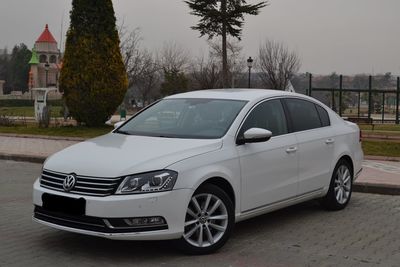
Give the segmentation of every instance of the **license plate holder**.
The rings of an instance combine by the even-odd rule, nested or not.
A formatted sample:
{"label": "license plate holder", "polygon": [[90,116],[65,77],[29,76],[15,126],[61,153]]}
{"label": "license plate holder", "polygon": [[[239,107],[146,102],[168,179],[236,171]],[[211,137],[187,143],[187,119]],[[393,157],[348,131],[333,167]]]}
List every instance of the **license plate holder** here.
{"label": "license plate holder", "polygon": [[77,198],[79,199],[62,196],[54,195],[46,193],[45,192],[42,196],[43,208],[49,211],[54,212],[61,213],[69,215],[76,215],[78,216],[85,215],[86,207],[86,200],[83,198]]}

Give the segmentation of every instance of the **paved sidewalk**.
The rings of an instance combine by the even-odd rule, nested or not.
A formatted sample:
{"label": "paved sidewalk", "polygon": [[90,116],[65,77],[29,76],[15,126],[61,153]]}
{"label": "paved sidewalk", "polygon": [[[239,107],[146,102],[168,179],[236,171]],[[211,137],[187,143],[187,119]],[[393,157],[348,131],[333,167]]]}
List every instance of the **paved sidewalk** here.
{"label": "paved sidewalk", "polygon": [[371,160],[365,160],[363,164],[363,171],[356,183],[355,190],[360,192],[373,193],[382,193],[396,195],[400,195],[400,162],[387,161]]}
{"label": "paved sidewalk", "polygon": [[236,224],[231,238],[223,248],[215,254],[200,256],[186,256],[179,252],[172,241],[117,241],[70,233],[54,229],[32,222],[32,185],[42,170],[40,164],[35,164],[0,160],[0,267],[7,267],[64,267],[123,266],[170,267],[280,267],[326,267],[330,266],[373,267],[399,267],[400,257],[400,196],[354,193],[348,208],[337,212],[328,212],[322,209],[316,201],[310,201]]}
{"label": "paved sidewalk", "polygon": [[[40,163],[44,161],[48,156],[80,141],[77,140],[70,139],[66,140],[56,138],[52,139],[48,139],[33,137],[22,137],[4,136],[0,135],[0,159],[7,159],[21,161],[37,162]],[[372,160],[365,160],[363,164],[363,171],[357,180],[355,186],[355,190],[361,192],[378,193],[396,195],[400,195],[400,162],[386,161],[379,157]]]}
{"label": "paved sidewalk", "polygon": [[79,141],[57,140],[37,138],[13,137],[9,136],[0,136],[0,159],[11,159],[20,161],[39,162],[37,163],[43,162],[45,158],[61,150],[78,142]]}

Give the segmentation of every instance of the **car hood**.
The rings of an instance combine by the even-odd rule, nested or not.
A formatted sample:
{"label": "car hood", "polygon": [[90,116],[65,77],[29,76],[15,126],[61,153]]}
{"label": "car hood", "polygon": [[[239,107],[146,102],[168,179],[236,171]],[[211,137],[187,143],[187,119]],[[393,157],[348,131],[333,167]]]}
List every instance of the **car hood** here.
{"label": "car hood", "polygon": [[55,154],[48,158],[44,165],[45,169],[63,173],[75,173],[79,175],[103,177],[115,177],[163,169],[176,162],[198,155],[213,151],[221,148],[222,144],[222,139],[213,140],[205,139],[185,139],[133,136],[110,133],[106,135],[79,143],[69,147]]}

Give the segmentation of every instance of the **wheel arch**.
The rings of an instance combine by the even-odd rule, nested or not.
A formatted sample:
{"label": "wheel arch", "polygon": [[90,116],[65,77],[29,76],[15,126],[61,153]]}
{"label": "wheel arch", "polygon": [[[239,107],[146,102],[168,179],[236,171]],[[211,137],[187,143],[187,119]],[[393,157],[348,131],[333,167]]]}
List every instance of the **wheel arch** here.
{"label": "wheel arch", "polygon": [[227,179],[221,177],[215,176],[216,177],[211,177],[202,182],[197,188],[196,190],[202,186],[206,184],[211,184],[216,186],[223,190],[228,195],[232,202],[234,206],[235,209],[236,207],[236,199],[235,192],[232,185],[231,184]]}
{"label": "wheel arch", "polygon": [[342,160],[346,161],[349,165],[350,165],[353,176],[354,176],[354,163],[352,159],[349,155],[345,154],[341,156],[337,161],[336,165]]}

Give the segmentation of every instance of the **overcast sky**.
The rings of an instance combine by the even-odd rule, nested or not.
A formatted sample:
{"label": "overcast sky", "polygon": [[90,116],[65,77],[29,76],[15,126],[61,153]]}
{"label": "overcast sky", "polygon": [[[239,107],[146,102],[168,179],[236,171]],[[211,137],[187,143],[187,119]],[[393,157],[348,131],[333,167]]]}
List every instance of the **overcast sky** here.
{"label": "overcast sky", "polygon": [[[244,55],[256,57],[259,45],[266,38],[284,42],[292,49],[298,52],[302,60],[302,71],[323,74],[335,71],[342,74],[391,72],[400,75],[400,0],[270,0],[270,6],[264,8],[259,16],[250,16],[246,18],[242,41]],[[186,48],[195,56],[207,51],[206,38],[198,39],[198,32],[191,30],[190,26],[196,23],[197,18],[188,14],[189,10],[182,0],[113,0],[117,18],[125,20],[125,24],[131,28],[140,27],[144,40],[144,45],[151,49],[159,49],[164,41],[175,41]],[[47,22],[57,41],[60,41],[61,21],[64,16],[64,32],[68,26],[69,14],[72,0],[0,0],[0,48],[6,47],[11,48],[14,44],[24,42],[31,48]]]}

